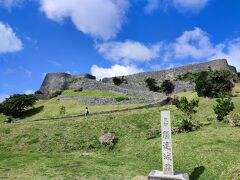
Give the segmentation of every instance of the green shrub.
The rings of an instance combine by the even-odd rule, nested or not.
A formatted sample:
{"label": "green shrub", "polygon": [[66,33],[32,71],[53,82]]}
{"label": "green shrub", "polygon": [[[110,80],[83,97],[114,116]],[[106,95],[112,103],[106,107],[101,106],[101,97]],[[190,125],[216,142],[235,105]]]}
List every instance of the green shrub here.
{"label": "green shrub", "polygon": [[145,78],[144,82],[145,82],[150,91],[159,92],[160,91],[160,87],[156,85],[158,84],[157,83],[155,79],[153,78]]}
{"label": "green shrub", "polygon": [[41,94],[43,94],[40,90],[37,90],[37,92],[36,90],[34,94],[36,95]]}
{"label": "green shrub", "polygon": [[176,105],[177,109],[181,110],[189,119],[192,119],[192,115],[196,113],[197,111],[194,109],[199,106],[199,100],[194,99],[190,101],[189,102],[185,96],[184,96],[180,98],[181,99],[176,101]]}
{"label": "green shrub", "polygon": [[121,84],[122,84],[122,79],[118,77],[113,77],[113,83],[118,86]]}
{"label": "green shrub", "polygon": [[79,89],[75,89],[74,92],[82,92],[83,90],[83,88],[77,88]]}
{"label": "green shrub", "polygon": [[188,118],[184,119],[180,122],[179,127],[181,131],[187,131],[188,132],[193,130],[194,125],[191,119],[186,119]]}
{"label": "green shrub", "polygon": [[217,105],[212,107],[214,108],[213,109],[216,115],[217,115],[217,119],[220,121],[222,121],[226,115],[227,116],[234,108],[234,106],[233,102],[232,102],[230,97],[226,98],[225,99],[222,95],[222,97],[218,99],[216,99]]}
{"label": "green shrub", "polygon": [[161,91],[165,93],[166,95],[171,94],[174,90],[175,87],[173,83],[169,80],[164,80],[161,85],[160,87]]}
{"label": "green shrub", "polygon": [[117,102],[126,101],[124,100],[129,100],[129,98],[125,96],[120,96],[115,98]]}
{"label": "green shrub", "polygon": [[188,81],[194,82],[199,75],[199,73],[197,73],[187,72],[187,73],[180,75],[177,76],[177,80],[185,81],[183,80]]}
{"label": "green shrub", "polygon": [[226,70],[213,71],[210,69],[207,71],[201,72],[195,81],[196,86],[195,89],[199,97],[220,97],[221,94],[230,94],[234,85],[233,81],[234,77],[234,76],[230,71]]}
{"label": "green shrub", "polygon": [[197,111],[194,109],[199,106],[199,100],[196,100],[194,99],[190,101],[188,101],[186,97],[181,97],[180,100],[177,100],[176,105],[177,109],[178,109],[184,113],[186,117],[187,118],[182,119],[179,124],[179,129],[182,131],[192,131],[195,126],[196,126],[192,121],[192,115],[196,113]]}
{"label": "green shrub", "polygon": [[0,112],[1,114],[3,110],[2,109],[2,103],[0,103]]}
{"label": "green shrub", "polygon": [[25,112],[28,108],[33,106],[37,100],[37,98],[33,95],[19,94],[15,94],[6,99],[2,104],[2,113],[8,116],[19,117]]}
{"label": "green shrub", "polygon": [[61,105],[63,106],[60,106],[59,111],[59,113],[62,117],[63,116],[66,114],[66,110],[65,106]]}

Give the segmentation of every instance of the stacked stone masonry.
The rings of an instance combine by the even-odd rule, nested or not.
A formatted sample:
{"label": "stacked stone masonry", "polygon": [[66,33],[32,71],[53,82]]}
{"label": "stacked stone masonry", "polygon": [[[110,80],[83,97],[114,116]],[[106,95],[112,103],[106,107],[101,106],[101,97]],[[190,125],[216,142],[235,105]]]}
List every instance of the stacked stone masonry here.
{"label": "stacked stone masonry", "polygon": [[158,101],[167,97],[164,94],[152,92],[148,90],[144,81],[145,78],[154,78],[157,82],[159,86],[162,81],[167,79],[173,81],[175,85],[175,92],[180,92],[186,90],[193,90],[196,84],[186,81],[176,81],[176,77],[179,75],[188,73],[189,72],[197,72],[206,71],[210,67],[214,70],[226,69],[232,71],[233,73],[237,73],[236,68],[228,64],[227,60],[223,59],[220,59],[198,64],[193,64],[160,71],[144,72],[126,76],[123,76],[127,83],[123,83],[118,86],[114,85],[112,78],[105,78],[101,81],[97,81],[95,77],[91,75],[87,74],[79,75],[72,75],[65,73],[48,73],[45,78],[41,86],[40,91],[44,94],[48,94],[55,91],[59,91],[72,89],[73,90],[81,88],[85,90],[98,90],[102,91],[118,93],[136,97],[140,99]]}

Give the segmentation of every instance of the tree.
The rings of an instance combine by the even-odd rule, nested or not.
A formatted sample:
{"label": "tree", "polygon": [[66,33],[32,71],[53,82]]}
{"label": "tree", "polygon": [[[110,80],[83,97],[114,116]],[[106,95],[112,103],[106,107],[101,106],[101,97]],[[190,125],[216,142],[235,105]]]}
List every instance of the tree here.
{"label": "tree", "polygon": [[113,83],[118,86],[121,84],[122,84],[122,79],[118,77],[113,77]]}
{"label": "tree", "polygon": [[0,113],[2,113],[2,104],[0,102]]}
{"label": "tree", "polygon": [[161,91],[165,93],[166,95],[171,94],[174,90],[175,87],[173,83],[169,80],[165,80],[165,82],[164,80],[160,87]]}
{"label": "tree", "polygon": [[181,99],[179,100],[177,100],[176,105],[177,109],[181,110],[187,117],[183,119],[180,123],[180,129],[184,131],[192,131],[194,126],[193,122],[192,121],[192,115],[196,113],[197,111],[196,112],[195,108],[198,107],[199,101],[194,99],[190,101],[188,101],[186,97],[181,97]]}
{"label": "tree", "polygon": [[26,110],[28,108],[33,106],[37,100],[37,99],[34,95],[18,94],[14,94],[5,100],[2,104],[2,113],[6,115],[16,117],[20,117]]}
{"label": "tree", "polygon": [[160,88],[161,87],[157,86],[157,83],[155,79],[151,78],[145,78],[144,81],[149,89],[150,91],[159,92]]}
{"label": "tree", "polygon": [[59,110],[59,114],[62,116],[66,114],[66,107],[62,105],[63,106],[60,106]]}
{"label": "tree", "polygon": [[216,98],[217,105],[212,107],[214,108],[213,109],[216,115],[217,115],[217,119],[220,121],[222,121],[226,115],[227,116],[234,108],[234,106],[233,102],[232,102],[230,97],[226,98],[223,97],[225,96],[221,96],[221,98],[217,99]]}
{"label": "tree", "polygon": [[181,100],[177,100],[176,105],[177,109],[181,110],[189,119],[192,119],[192,115],[196,113],[197,111],[194,109],[199,106],[199,101],[198,99],[194,99],[190,101],[188,101],[188,99],[184,96],[179,99]]}
{"label": "tree", "polygon": [[196,79],[195,82],[196,86],[195,89],[198,95],[198,96],[209,97],[220,97],[221,94],[230,94],[231,91],[234,86],[234,85],[233,81],[234,77],[233,73],[227,70],[224,70],[214,71],[210,69],[208,71],[202,72],[199,75]]}

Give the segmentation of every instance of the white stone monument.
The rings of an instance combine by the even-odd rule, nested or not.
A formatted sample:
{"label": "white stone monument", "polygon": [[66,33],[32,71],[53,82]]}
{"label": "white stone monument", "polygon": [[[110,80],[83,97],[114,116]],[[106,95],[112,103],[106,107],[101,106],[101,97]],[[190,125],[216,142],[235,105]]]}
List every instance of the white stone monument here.
{"label": "white stone monument", "polygon": [[161,129],[162,149],[162,163],[163,171],[153,170],[148,176],[148,180],[189,180],[189,178],[188,174],[184,173],[178,173],[174,172],[173,165],[172,146],[171,130],[171,126],[170,111],[162,111],[161,114]]}

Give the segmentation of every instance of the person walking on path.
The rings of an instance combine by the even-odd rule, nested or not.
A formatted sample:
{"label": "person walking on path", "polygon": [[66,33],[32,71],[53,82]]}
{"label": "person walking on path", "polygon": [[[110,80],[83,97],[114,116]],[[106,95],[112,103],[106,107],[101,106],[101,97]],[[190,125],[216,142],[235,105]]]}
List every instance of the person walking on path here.
{"label": "person walking on path", "polygon": [[89,111],[87,106],[85,109],[85,116],[88,116],[89,115]]}

